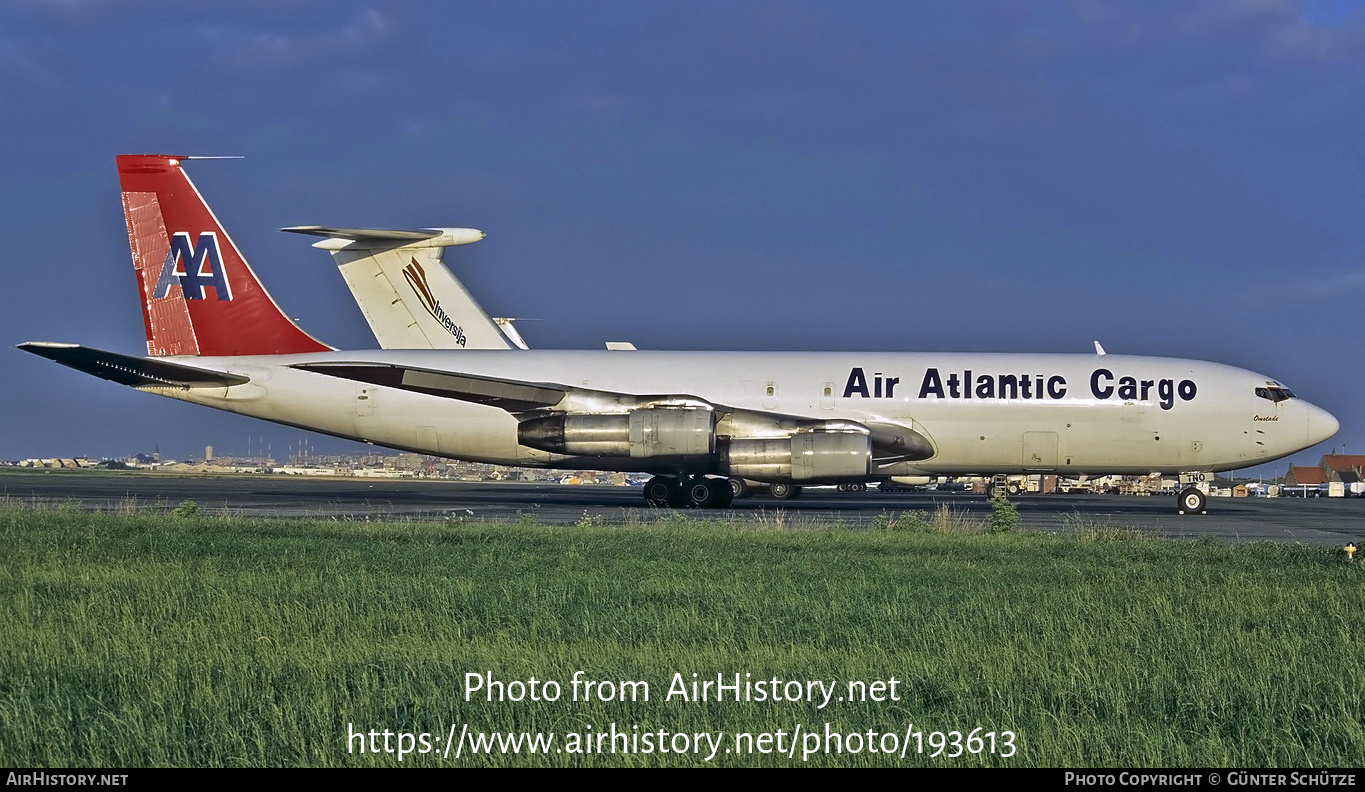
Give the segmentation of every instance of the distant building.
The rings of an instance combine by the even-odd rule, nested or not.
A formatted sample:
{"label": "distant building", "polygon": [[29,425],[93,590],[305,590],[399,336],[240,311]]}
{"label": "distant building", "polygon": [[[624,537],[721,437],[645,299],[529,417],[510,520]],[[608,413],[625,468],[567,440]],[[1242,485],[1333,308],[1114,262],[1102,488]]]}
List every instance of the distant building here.
{"label": "distant building", "polygon": [[1307,466],[1291,466],[1283,484],[1288,487],[1299,486],[1317,486],[1328,482],[1327,475],[1322,468]]}
{"label": "distant building", "polygon": [[[1365,455],[1326,454],[1322,456],[1318,467],[1291,466],[1285,480],[1285,489],[1299,488],[1312,488],[1312,494],[1321,494],[1330,497],[1365,497]],[[1304,491],[1305,496],[1311,492]]]}
{"label": "distant building", "polygon": [[1337,481],[1349,484],[1365,481],[1365,455],[1326,454],[1321,458],[1320,467],[1326,476],[1326,482],[1332,482]]}

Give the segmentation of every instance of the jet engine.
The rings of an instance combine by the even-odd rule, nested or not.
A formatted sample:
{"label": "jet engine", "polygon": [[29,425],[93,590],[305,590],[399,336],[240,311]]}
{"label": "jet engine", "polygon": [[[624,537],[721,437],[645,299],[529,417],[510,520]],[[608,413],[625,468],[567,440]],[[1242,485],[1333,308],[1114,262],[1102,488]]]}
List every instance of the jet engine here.
{"label": "jet engine", "polygon": [[793,481],[797,482],[864,477],[869,474],[872,458],[872,438],[866,433],[843,431],[811,431],[798,433],[786,438],[723,440],[718,446],[720,470],[727,475],[763,481]]}
{"label": "jet engine", "polygon": [[523,420],[518,427],[518,440],[522,445],[554,453],[583,456],[626,456],[638,458],[711,455],[716,451],[715,413],[707,408],[639,408],[624,414],[585,414],[557,413]]}

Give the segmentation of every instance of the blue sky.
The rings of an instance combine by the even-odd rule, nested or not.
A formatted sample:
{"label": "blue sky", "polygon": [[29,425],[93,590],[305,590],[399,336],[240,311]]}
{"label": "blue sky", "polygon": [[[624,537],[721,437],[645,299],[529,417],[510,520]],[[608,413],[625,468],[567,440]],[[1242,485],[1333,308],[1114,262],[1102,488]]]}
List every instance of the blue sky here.
{"label": "blue sky", "polygon": [[[1365,7],[1341,0],[1001,3],[606,2],[390,3],[241,2],[230,4],[11,0],[0,7],[0,136],[11,156],[0,197],[8,245],[0,337],[10,342],[63,339],[136,354],[145,349],[112,158],[119,153],[235,154],[247,159],[192,164],[190,174],[279,303],[317,337],[343,348],[375,345],[328,256],[278,227],[301,224],[481,227],[487,240],[452,252],[448,261],[493,314],[540,318],[520,326],[534,347],[590,348],[625,338],[644,348],[1087,352],[1096,338],[1111,352],[1201,358],[1242,366],[1277,377],[1342,420],[1341,434],[1295,460],[1313,463],[1324,450],[1365,451],[1360,311],[1365,292]],[[245,452],[248,435],[283,450],[300,432],[128,391],[14,350],[0,354],[0,376],[10,389],[0,436],[0,458],[125,454],[158,446],[169,456]],[[318,436],[319,451],[357,447]]]}

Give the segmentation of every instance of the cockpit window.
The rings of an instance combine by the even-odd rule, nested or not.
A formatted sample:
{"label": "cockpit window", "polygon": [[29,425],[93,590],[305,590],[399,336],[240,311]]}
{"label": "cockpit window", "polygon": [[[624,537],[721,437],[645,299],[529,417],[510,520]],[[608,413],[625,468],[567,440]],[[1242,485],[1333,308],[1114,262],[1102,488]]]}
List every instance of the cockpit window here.
{"label": "cockpit window", "polygon": [[1282,387],[1269,386],[1255,388],[1255,395],[1262,398],[1278,403],[1295,397],[1292,391]]}

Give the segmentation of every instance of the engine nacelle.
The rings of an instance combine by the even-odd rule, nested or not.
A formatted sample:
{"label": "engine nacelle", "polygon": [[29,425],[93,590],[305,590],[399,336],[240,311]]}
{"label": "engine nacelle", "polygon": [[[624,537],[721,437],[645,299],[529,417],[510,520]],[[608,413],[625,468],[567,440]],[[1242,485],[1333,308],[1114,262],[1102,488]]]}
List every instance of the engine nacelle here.
{"label": "engine nacelle", "polygon": [[522,445],[554,453],[579,456],[613,456],[639,458],[711,455],[715,450],[715,416],[711,410],[688,408],[643,408],[624,414],[601,415],[593,414],[552,414],[522,421],[518,427],[518,440]]}
{"label": "engine nacelle", "polygon": [[869,434],[837,431],[800,432],[788,438],[766,439],[733,439],[720,446],[720,470],[726,474],[763,481],[816,481],[863,477],[869,475],[872,459],[872,442]]}

